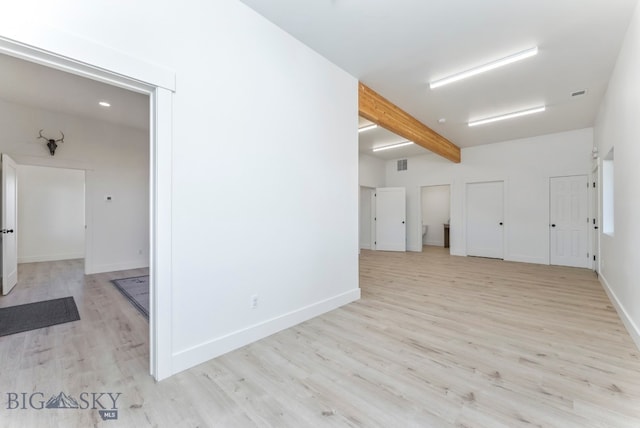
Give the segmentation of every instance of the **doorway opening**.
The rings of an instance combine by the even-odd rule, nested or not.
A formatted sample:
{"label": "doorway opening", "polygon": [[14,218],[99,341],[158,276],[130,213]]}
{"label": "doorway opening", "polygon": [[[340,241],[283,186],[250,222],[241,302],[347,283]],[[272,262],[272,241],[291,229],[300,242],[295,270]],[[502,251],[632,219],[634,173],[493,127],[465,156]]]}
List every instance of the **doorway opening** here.
{"label": "doorway opening", "polygon": [[[58,40],[58,31],[51,29],[28,45],[0,37],[0,54],[37,64],[112,86],[145,95],[148,101],[149,130],[147,134],[147,151],[144,157],[150,168],[146,174],[149,190],[147,200],[149,226],[145,232],[148,236],[150,285],[149,346],[149,372],[158,381],[173,374],[171,367],[172,352],[170,331],[171,298],[171,175],[167,173],[171,168],[172,124],[172,93],[175,89],[175,73],[131,57],[127,57],[107,47],[79,38],[67,35],[73,49],[65,49],[65,56],[51,50],[38,48],[42,43],[50,47],[63,46],[55,43],[45,43],[46,40]],[[88,212],[86,219],[89,224],[93,212]],[[68,167],[73,167],[73,160],[69,159]],[[92,231],[87,228],[87,239]],[[91,178],[87,175],[87,188]],[[84,257],[89,258],[91,254],[87,252]]]}
{"label": "doorway opening", "polygon": [[450,184],[440,185],[422,186],[421,191],[421,246],[432,246],[443,247],[448,250],[450,247],[450,227],[451,207]]}

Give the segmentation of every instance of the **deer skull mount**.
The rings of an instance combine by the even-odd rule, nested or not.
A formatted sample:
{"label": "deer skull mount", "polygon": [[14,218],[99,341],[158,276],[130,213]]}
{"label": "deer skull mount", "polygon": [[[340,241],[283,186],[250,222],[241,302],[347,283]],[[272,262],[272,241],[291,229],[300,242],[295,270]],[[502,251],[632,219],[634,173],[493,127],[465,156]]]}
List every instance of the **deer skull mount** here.
{"label": "deer skull mount", "polygon": [[63,143],[64,141],[64,135],[61,130],[60,132],[63,138],[59,139],[49,139],[42,135],[42,128],[39,132],[39,139],[41,138],[46,140],[47,142],[46,144],[50,152],[51,156],[54,156],[56,150],[58,146],[57,142]]}

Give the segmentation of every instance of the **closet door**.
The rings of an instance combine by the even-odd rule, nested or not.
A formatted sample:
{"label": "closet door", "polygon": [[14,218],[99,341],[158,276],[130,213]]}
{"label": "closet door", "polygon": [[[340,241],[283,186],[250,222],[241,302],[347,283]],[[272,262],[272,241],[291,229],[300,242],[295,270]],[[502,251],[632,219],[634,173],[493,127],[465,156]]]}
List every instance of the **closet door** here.
{"label": "closet door", "polygon": [[499,181],[491,182],[471,183],[467,184],[466,201],[466,239],[467,255],[501,259],[504,255],[504,181]]}

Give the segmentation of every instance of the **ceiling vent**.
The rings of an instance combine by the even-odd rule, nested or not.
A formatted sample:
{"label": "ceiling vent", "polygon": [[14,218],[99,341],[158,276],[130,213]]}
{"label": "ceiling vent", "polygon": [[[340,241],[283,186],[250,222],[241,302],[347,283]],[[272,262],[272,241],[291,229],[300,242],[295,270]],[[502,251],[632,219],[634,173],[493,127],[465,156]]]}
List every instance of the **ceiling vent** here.
{"label": "ceiling vent", "polygon": [[397,171],[406,171],[407,169],[407,159],[402,159],[397,161]]}
{"label": "ceiling vent", "polygon": [[579,90],[581,91],[576,91],[571,93],[571,96],[574,97],[581,96],[586,94],[586,90]]}

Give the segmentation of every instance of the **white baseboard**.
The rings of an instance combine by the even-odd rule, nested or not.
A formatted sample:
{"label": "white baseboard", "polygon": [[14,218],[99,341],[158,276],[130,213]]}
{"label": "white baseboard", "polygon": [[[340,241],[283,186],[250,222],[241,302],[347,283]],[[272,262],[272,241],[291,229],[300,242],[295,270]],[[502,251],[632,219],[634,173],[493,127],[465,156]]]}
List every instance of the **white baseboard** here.
{"label": "white baseboard", "polygon": [[509,261],[525,263],[539,264],[548,265],[548,260],[543,257],[534,257],[518,255],[509,255],[504,257],[504,261]]}
{"label": "white baseboard", "polygon": [[606,279],[603,275],[599,275],[599,280],[622,321],[634,342],[635,342],[637,348],[640,350],[640,330],[633,320],[629,316],[627,312],[615,294],[613,290]]}
{"label": "white baseboard", "polygon": [[444,247],[444,241],[427,240],[425,244],[423,245],[433,246],[437,246]]}
{"label": "white baseboard", "polygon": [[243,329],[173,354],[172,361],[172,375],[207,361],[278,332],[357,300],[360,298],[360,288],[347,292],[265,321]]}
{"label": "white baseboard", "polygon": [[88,266],[86,270],[86,274],[93,274],[107,272],[111,272],[149,267],[149,262],[144,260],[139,260],[141,261],[136,261],[123,263],[103,265]]}
{"label": "white baseboard", "polygon": [[67,254],[62,254],[44,255],[30,256],[18,257],[17,264],[28,263],[55,261],[65,260],[80,259],[84,259],[84,253],[71,253]]}

